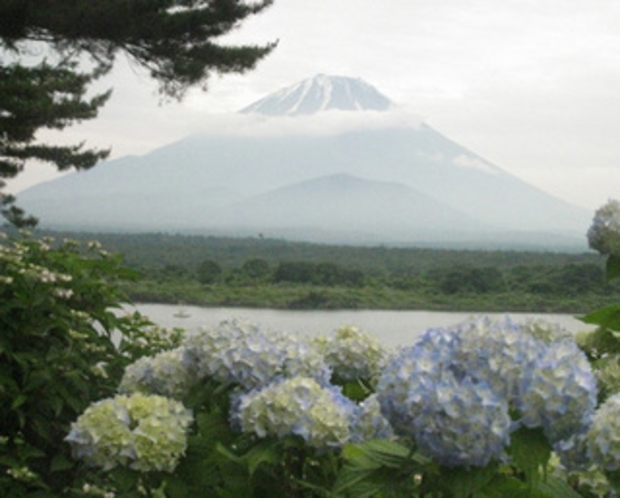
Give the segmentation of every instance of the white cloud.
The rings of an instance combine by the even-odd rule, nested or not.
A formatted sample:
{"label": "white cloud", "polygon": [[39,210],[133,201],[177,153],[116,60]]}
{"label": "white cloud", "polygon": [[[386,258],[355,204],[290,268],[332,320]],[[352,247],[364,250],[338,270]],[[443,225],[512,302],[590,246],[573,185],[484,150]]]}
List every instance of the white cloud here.
{"label": "white cloud", "polygon": [[452,160],[454,165],[461,168],[472,169],[478,170],[487,173],[496,175],[498,172],[497,168],[493,166],[487,162],[479,158],[472,156],[461,154]]}

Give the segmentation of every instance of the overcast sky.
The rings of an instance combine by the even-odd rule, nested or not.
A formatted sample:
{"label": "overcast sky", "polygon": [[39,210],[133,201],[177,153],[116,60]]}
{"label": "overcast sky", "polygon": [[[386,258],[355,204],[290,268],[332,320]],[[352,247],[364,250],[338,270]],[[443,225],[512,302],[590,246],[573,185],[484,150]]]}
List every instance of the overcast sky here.
{"label": "overcast sky", "polygon": [[[183,102],[159,105],[155,85],[142,73],[121,60],[112,74],[101,84],[114,87],[114,95],[97,119],[62,132],[62,142],[87,141],[88,145],[113,148],[113,157],[144,153],[193,133],[209,132],[231,126],[231,114],[265,95],[319,73],[359,77],[451,139],[507,171],[569,202],[593,209],[620,194],[620,2],[610,0],[316,0],[276,0],[274,5],[226,38],[230,42],[258,43],[280,40],[277,49],[254,70],[242,75],[213,76],[207,93],[192,90]],[[16,191],[50,176],[51,171],[36,167],[11,186]]]}

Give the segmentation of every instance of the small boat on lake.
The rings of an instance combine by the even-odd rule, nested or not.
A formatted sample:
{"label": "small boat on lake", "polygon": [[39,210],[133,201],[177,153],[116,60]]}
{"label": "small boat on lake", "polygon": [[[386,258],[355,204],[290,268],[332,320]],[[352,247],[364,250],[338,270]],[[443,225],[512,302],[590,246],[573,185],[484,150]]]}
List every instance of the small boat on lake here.
{"label": "small boat on lake", "polygon": [[191,316],[185,309],[181,308],[173,315],[176,318],[187,318]]}

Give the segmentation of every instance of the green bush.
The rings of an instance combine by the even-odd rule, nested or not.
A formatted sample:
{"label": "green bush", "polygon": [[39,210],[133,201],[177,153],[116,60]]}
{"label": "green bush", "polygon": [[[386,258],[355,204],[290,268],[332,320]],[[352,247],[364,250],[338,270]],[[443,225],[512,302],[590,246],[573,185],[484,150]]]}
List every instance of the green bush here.
{"label": "green bush", "polygon": [[[55,496],[67,492],[84,471],[70,458],[69,447],[63,440],[72,421],[92,402],[114,393],[126,365],[136,357],[172,346],[179,337],[162,335],[150,323],[138,315],[122,315],[121,303],[127,301],[116,285],[121,280],[132,278],[134,274],[122,267],[120,257],[107,253],[96,243],[82,245],[68,240],[58,243],[51,239],[38,240],[26,234],[10,239],[3,235],[0,251],[0,448],[0,490],[3,497],[20,496]],[[153,337],[163,337],[154,343]]]}

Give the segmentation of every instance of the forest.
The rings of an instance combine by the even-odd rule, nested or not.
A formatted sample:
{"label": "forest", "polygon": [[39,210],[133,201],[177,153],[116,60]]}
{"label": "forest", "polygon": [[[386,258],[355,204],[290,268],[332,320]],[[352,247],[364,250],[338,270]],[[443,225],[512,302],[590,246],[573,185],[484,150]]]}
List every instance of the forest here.
{"label": "forest", "polygon": [[618,283],[606,283],[604,257],[593,252],[573,253],[494,250],[468,250],[404,247],[323,245],[264,238],[231,238],[169,234],[53,233],[57,239],[97,240],[110,252],[122,255],[124,264],[137,272],[134,279],[123,288],[134,301],[211,306],[235,306],[298,309],[413,309],[479,311],[519,311],[579,313],[615,302],[620,295]]}

